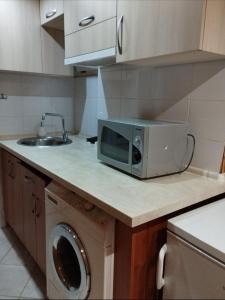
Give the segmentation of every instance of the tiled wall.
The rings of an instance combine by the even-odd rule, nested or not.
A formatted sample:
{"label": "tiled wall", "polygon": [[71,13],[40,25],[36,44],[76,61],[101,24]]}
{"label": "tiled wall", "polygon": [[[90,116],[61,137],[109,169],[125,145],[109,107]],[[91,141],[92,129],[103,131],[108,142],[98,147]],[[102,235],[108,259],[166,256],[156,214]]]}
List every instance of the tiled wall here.
{"label": "tiled wall", "polygon": [[[40,124],[41,116],[44,112],[55,112],[63,114],[66,120],[66,126],[68,130],[74,130],[74,122],[75,106],[74,95],[75,91],[74,84],[75,79],[71,78],[42,77],[38,76],[34,76],[16,73],[10,73],[2,72],[0,75],[0,93],[4,93],[8,95],[7,101],[0,99],[0,136],[9,135],[36,134],[37,131]],[[61,130],[61,124],[59,119],[49,118],[46,121],[46,127],[49,132]]]}
{"label": "tiled wall", "polygon": [[81,130],[81,133],[89,135],[96,135],[97,129],[97,117],[134,117],[158,119],[173,121],[190,122],[190,131],[194,133],[196,137],[196,149],[192,165],[200,168],[218,172],[220,168],[225,141],[225,61],[215,62],[181,65],[157,68],[138,68],[123,66],[118,66],[101,69],[98,77],[93,77],[86,79],[80,79],[76,80],[76,128]]}

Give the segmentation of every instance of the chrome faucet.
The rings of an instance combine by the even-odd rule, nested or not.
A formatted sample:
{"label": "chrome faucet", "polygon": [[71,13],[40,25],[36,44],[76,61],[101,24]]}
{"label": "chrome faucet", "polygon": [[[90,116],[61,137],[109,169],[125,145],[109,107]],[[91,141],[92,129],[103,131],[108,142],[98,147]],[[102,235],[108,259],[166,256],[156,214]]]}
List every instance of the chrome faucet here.
{"label": "chrome faucet", "polygon": [[43,124],[46,118],[46,116],[57,117],[61,118],[62,124],[62,130],[63,132],[62,137],[64,142],[67,142],[68,138],[68,134],[65,128],[65,123],[64,116],[60,114],[54,113],[44,113],[42,116],[42,124]]}

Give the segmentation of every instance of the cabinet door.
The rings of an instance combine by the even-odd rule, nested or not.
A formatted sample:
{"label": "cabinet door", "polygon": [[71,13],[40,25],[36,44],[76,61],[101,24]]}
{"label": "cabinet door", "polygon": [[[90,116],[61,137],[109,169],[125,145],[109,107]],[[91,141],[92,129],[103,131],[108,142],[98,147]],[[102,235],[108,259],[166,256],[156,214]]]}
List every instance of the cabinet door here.
{"label": "cabinet door", "polygon": [[[71,33],[88,27],[89,26],[99,23],[103,21],[111,18],[116,17],[116,0],[94,0],[96,1],[90,0],[65,0],[64,3],[64,12],[65,32],[65,36]],[[82,19],[87,18],[87,21]]]}
{"label": "cabinet door", "polygon": [[3,181],[4,201],[5,215],[6,223],[10,225],[10,226],[15,232],[22,242],[23,240],[23,205],[21,191],[21,168],[20,161],[15,157],[9,153],[3,150]]}
{"label": "cabinet door", "polygon": [[34,190],[35,192],[35,182],[33,174],[31,171],[24,167],[23,167],[22,171],[23,181],[23,192],[24,214],[24,244],[27,249],[33,257],[35,260],[36,258],[36,233],[35,216],[36,200]]}
{"label": "cabinet door", "polygon": [[63,0],[42,0],[40,1],[40,5],[41,23],[42,25],[54,19],[63,14]]}
{"label": "cabinet door", "polygon": [[[73,67],[68,66],[64,66],[65,51],[63,47],[43,28],[41,28],[41,33],[42,51],[43,73],[48,74],[60,75],[67,76],[73,76]],[[58,36],[61,32],[56,30],[52,29],[51,28],[51,34],[55,34],[59,33]],[[64,37],[62,33],[62,39],[64,44]]]}
{"label": "cabinet door", "polygon": [[4,206],[4,210],[6,223],[10,225],[12,228],[13,224],[13,202],[12,204],[13,196],[13,174],[12,176],[13,170],[13,162],[12,157],[8,152],[4,151],[2,151],[2,157],[3,173],[2,171],[3,176],[2,181],[3,179],[3,186]]}
{"label": "cabinet door", "polygon": [[45,223],[45,195],[44,191],[45,187],[45,181],[39,177],[37,175],[35,178],[35,186],[36,206],[36,239],[37,243],[36,244],[36,260],[43,273],[46,273],[46,244]]}
{"label": "cabinet door", "polygon": [[116,18],[112,18],[103,22],[90,27],[73,33],[65,37],[65,57],[68,58],[75,56],[82,55],[98,51],[115,47],[116,39]]}
{"label": "cabinet door", "polygon": [[21,174],[22,176],[21,162],[17,158],[13,157],[13,161],[12,180],[13,180],[11,188],[12,192],[12,202],[13,216],[13,220],[12,227],[15,232],[21,241],[23,241],[23,236],[24,238],[23,231],[23,201],[21,185],[22,187],[22,181]]}
{"label": "cabinet door", "polygon": [[39,5],[39,1],[33,0],[34,1],[22,0],[1,0],[0,4],[0,69],[3,70],[30,72],[35,72],[42,73],[41,50],[40,28]]}
{"label": "cabinet door", "polygon": [[[153,1],[145,0],[140,1],[136,0],[128,1],[118,0],[117,15],[119,21],[122,16],[123,18],[123,23],[119,25],[120,29],[118,36],[122,49],[122,55],[118,50],[117,58],[117,62],[123,62],[147,58],[199,49],[202,41],[202,22],[204,22],[205,0],[195,1],[197,0],[170,0],[166,1],[162,0],[157,0]],[[122,32],[122,41],[121,38],[121,30]]]}

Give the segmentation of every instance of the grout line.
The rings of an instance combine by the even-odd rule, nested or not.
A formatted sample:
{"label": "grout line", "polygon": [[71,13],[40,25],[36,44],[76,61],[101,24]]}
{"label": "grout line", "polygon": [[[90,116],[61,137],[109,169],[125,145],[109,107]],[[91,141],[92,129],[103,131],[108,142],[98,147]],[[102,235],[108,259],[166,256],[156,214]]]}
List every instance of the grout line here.
{"label": "grout line", "polygon": [[12,246],[0,260],[0,265],[4,265],[6,264],[2,264],[2,262],[4,259],[6,257],[13,247]]}
{"label": "grout line", "polygon": [[19,295],[19,298],[23,296],[22,295],[29,282],[31,279],[31,274],[27,281],[24,287]]}

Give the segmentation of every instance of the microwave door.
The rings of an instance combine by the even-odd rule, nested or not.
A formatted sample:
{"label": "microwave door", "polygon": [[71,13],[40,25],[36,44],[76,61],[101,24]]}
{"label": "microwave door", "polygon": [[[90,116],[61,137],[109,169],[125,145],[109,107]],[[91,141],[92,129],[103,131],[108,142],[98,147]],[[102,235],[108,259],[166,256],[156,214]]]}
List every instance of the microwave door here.
{"label": "microwave door", "polygon": [[98,158],[104,162],[109,164],[113,166],[126,172],[131,173],[132,159],[132,126],[124,126],[120,124],[111,122],[103,123],[99,125],[99,134],[100,138],[98,152]]}

